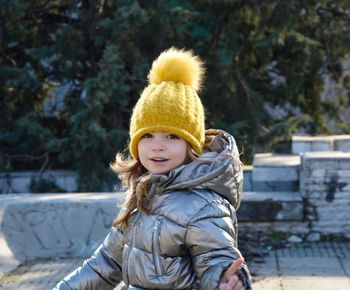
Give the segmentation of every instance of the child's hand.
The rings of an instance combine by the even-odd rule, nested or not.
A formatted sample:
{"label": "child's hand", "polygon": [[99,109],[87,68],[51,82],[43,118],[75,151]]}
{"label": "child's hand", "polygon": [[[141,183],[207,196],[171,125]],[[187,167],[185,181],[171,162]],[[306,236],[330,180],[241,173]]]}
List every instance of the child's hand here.
{"label": "child's hand", "polygon": [[238,275],[235,274],[244,262],[244,258],[238,258],[235,262],[231,264],[231,265],[224,274],[221,280],[219,287],[220,290],[244,290],[243,284],[242,283],[239,279]]}

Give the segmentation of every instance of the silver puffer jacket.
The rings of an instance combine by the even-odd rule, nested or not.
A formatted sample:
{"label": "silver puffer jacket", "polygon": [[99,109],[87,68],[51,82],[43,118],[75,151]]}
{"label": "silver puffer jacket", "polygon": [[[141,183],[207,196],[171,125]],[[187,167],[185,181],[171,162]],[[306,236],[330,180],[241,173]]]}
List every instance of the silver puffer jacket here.
{"label": "silver puffer jacket", "polygon": [[[234,139],[227,132],[216,130],[207,130],[207,137],[212,138],[209,147],[210,151],[203,153],[198,159],[174,169],[167,175],[156,175],[152,177],[152,184],[149,194],[150,198],[151,214],[135,213],[128,228],[123,231],[113,227],[107,237],[90,259],[86,260],[82,266],[69,275],[57,285],[55,289],[76,289],[101,290],[113,289],[120,281],[124,281],[126,289],[196,289],[207,290],[217,289],[223,272],[241,255],[237,247],[237,227],[236,210],[239,206],[242,190],[243,176]],[[248,270],[245,266],[237,272],[247,290],[251,288],[251,278]]]}

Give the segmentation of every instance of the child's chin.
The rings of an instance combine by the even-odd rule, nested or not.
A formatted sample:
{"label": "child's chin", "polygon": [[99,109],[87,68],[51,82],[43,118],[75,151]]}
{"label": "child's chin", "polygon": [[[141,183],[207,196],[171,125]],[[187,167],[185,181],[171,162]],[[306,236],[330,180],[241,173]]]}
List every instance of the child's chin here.
{"label": "child's chin", "polygon": [[167,170],[165,171],[155,171],[151,172],[152,174],[159,175],[165,175],[171,170]]}
{"label": "child's chin", "polygon": [[167,168],[155,168],[157,169],[150,170],[149,169],[150,173],[157,175],[164,175],[168,173],[171,169]]}

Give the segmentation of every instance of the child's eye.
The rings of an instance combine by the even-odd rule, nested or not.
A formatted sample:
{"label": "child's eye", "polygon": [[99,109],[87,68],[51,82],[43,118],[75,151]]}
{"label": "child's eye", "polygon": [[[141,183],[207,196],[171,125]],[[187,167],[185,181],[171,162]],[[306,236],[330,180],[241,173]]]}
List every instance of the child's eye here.
{"label": "child's eye", "polygon": [[168,139],[180,139],[177,135],[173,134],[169,134],[168,137]]}
{"label": "child's eye", "polygon": [[151,134],[147,133],[143,135],[142,138],[150,138],[153,136]]}

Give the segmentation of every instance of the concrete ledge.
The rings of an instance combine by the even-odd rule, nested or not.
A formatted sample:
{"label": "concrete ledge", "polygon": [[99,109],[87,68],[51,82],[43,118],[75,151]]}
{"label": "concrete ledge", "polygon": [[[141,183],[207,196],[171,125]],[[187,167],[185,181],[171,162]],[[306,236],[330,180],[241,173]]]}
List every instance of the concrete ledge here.
{"label": "concrete ledge", "polygon": [[258,222],[267,221],[302,221],[303,217],[303,200],[299,192],[245,192],[238,213],[239,221],[260,221]]}
{"label": "concrete ledge", "polygon": [[298,154],[306,152],[315,151],[333,151],[333,139],[329,136],[292,136],[292,154]]}
{"label": "concrete ledge", "polygon": [[[112,221],[118,213],[120,204],[124,198],[124,193],[76,193],[72,194],[15,194],[3,195],[0,200],[0,275],[13,269],[21,263],[28,262],[36,259],[47,258],[89,256],[103,240],[111,226]],[[264,221],[273,220],[277,221],[302,220],[302,199],[298,193],[255,193],[249,192],[244,195],[243,201],[238,213],[240,220],[252,221],[257,220]]]}
{"label": "concrete ledge", "polygon": [[339,136],[334,136],[333,147],[333,148],[335,151],[350,152],[350,135],[337,135]]}
{"label": "concrete ledge", "polygon": [[293,135],[292,138],[292,154],[298,154],[306,152],[317,151],[337,151],[350,152],[350,135],[342,135],[320,136],[303,136]]}
{"label": "concrete ledge", "polygon": [[[9,247],[2,230],[0,232],[0,278],[6,273],[7,273],[14,269],[20,264],[19,260],[15,258],[10,248]],[[2,220],[3,214],[3,210],[4,209],[0,208],[0,221]]]}
{"label": "concrete ledge", "polygon": [[296,181],[257,181],[253,182],[253,183],[250,190],[246,190],[246,191],[265,192],[295,192],[299,190],[299,180],[294,180]]}
{"label": "concrete ledge", "polygon": [[244,181],[243,187],[244,191],[252,191],[252,170],[253,170],[252,166],[244,166],[244,170],[243,172],[244,176],[243,183]]}
{"label": "concrete ledge", "polygon": [[26,193],[30,192],[30,185],[32,180],[37,180],[37,181],[41,178],[47,181],[50,181],[63,191],[72,192],[76,191],[78,187],[77,182],[77,176],[76,172],[71,171],[67,170],[49,170],[42,173],[42,175],[37,171],[10,172],[8,173],[0,173],[0,193]]}
{"label": "concrete ledge", "polygon": [[253,164],[253,172],[252,176],[253,186],[254,188],[254,182],[271,182],[275,181],[280,182],[294,182],[299,180],[299,175],[300,157],[293,155],[284,155],[268,153],[261,154],[255,154]]}
{"label": "concrete ledge", "polygon": [[337,159],[346,160],[350,160],[350,152],[331,151],[327,151],[329,152],[307,152],[303,154],[303,160],[308,159],[316,159],[327,160],[325,159],[332,160]]}
{"label": "concrete ledge", "polygon": [[260,153],[254,155],[253,167],[258,166],[268,167],[272,167],[299,166],[300,164],[300,158],[299,156],[283,154],[264,153]]}
{"label": "concrete ledge", "polygon": [[102,241],[110,228],[112,221],[118,213],[120,202],[124,199],[124,195],[120,193],[76,193],[72,194],[11,194],[0,197],[0,223],[1,227],[0,236],[0,273],[9,271],[20,263],[26,262],[41,258],[47,258],[89,256]]}
{"label": "concrete ledge", "polygon": [[270,234],[278,232],[283,233],[303,235],[310,233],[310,230],[307,221],[287,221],[289,222],[281,221],[247,221],[239,220],[239,231],[246,233],[255,234],[259,235],[262,232]]}

